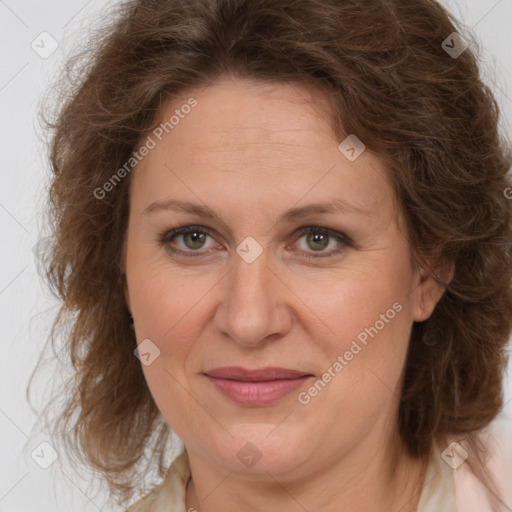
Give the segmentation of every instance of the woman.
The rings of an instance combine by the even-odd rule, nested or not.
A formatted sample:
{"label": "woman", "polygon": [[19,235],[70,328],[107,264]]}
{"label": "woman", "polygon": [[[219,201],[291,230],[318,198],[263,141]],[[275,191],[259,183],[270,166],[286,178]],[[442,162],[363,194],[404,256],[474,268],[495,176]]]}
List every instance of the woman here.
{"label": "woman", "polygon": [[[496,477],[485,462],[492,448],[484,430],[500,412],[511,314],[511,202],[505,197],[511,158],[498,129],[498,109],[490,90],[481,82],[475,55],[444,8],[434,1],[155,0],[121,3],[114,25],[104,31],[78,83],[53,122],[51,208],[55,244],[47,263],[47,277],[64,303],[56,325],[71,327],[66,344],[76,370],[70,399],[55,432],[73,431],[67,440],[89,465],[102,471],[114,495],[125,503],[141,492],[140,477],[156,464],[164,481],[129,511],[312,510],[467,511],[458,481],[464,473],[482,488],[489,511],[507,509]],[[169,427],[183,443],[183,449],[168,471]]]}

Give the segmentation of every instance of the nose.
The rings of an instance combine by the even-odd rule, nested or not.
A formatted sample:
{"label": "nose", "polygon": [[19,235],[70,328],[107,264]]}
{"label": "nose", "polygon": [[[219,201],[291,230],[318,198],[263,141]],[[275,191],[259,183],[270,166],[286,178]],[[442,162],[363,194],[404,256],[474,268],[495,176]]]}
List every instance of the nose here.
{"label": "nose", "polygon": [[290,330],[292,323],[291,313],[288,302],[291,293],[277,276],[277,273],[271,266],[268,250],[264,249],[262,254],[250,264],[235,252],[233,265],[226,278],[222,280],[221,302],[215,313],[215,326],[223,335],[227,336],[240,345],[253,348],[284,336]]}

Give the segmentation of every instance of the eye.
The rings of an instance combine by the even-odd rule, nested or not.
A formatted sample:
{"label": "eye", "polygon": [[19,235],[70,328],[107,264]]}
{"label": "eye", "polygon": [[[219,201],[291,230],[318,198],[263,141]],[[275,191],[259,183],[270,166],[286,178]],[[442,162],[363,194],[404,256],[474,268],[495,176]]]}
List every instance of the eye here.
{"label": "eye", "polygon": [[[351,240],[346,236],[341,233],[325,228],[314,226],[308,226],[300,230],[298,241],[305,237],[306,249],[306,253],[310,248],[314,253],[304,254],[305,258],[311,258],[328,257],[333,256],[342,252],[344,248],[351,245]],[[323,250],[330,245],[334,245],[336,247],[328,252]]]}
{"label": "eye", "polygon": [[[207,238],[211,238],[209,230],[206,228],[198,226],[187,226],[183,227],[172,229],[163,233],[159,238],[160,244],[166,247],[166,249],[172,252],[183,254],[188,253],[187,256],[199,256],[204,254],[204,251],[199,252],[199,249],[204,249]],[[174,243],[174,239],[181,240],[182,245]],[[178,248],[173,247],[173,244],[177,244]],[[189,254],[191,253],[198,253],[196,254]]]}
{"label": "eye", "polygon": [[[200,226],[189,225],[164,231],[158,238],[159,243],[169,251],[181,255],[192,257],[204,256],[206,252],[211,252],[207,249],[217,249],[221,247],[217,244],[212,242],[208,248],[207,241],[208,237],[213,239],[208,228]],[[351,246],[352,242],[346,235],[326,228],[315,226],[310,226],[299,229],[298,235],[295,239],[295,243],[305,237],[306,247],[300,250],[303,257],[310,258],[330,257],[339,254],[347,247]],[[326,252],[325,248],[334,245],[334,249]],[[180,240],[181,244],[175,242]]]}

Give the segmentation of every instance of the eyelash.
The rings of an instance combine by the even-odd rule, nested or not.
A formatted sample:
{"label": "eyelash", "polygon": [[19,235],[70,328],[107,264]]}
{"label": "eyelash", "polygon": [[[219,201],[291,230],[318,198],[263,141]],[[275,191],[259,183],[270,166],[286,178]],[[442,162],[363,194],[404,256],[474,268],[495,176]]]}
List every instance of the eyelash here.
{"label": "eyelash", "polygon": [[[186,225],[165,231],[158,236],[158,243],[173,253],[190,257],[200,257],[205,255],[200,250],[194,251],[185,251],[172,247],[170,243],[174,237],[196,231],[209,236],[213,238],[210,229],[202,226],[190,225]],[[353,246],[352,240],[343,234],[326,228],[315,226],[306,226],[298,230],[298,236],[296,240],[298,240],[303,236],[313,232],[323,235],[327,235],[333,238],[342,244],[342,247],[336,250],[332,250],[325,255],[315,254],[304,254],[304,258],[327,258],[337,255],[342,252],[344,248]]]}

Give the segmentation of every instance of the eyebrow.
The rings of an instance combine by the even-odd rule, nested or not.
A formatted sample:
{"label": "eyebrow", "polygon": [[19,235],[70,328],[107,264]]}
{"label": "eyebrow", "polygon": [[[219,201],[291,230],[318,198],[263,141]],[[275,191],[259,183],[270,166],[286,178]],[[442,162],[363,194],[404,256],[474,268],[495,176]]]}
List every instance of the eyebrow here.
{"label": "eyebrow", "polygon": [[[369,216],[372,212],[364,208],[349,204],[339,198],[329,202],[312,204],[301,207],[295,207],[288,210],[280,215],[276,223],[287,222],[291,222],[315,214],[319,214],[348,213]],[[148,215],[158,211],[169,210],[184,211],[204,218],[215,219],[224,225],[223,220],[215,212],[205,205],[173,199],[167,199],[151,203],[142,213],[142,215]]]}

